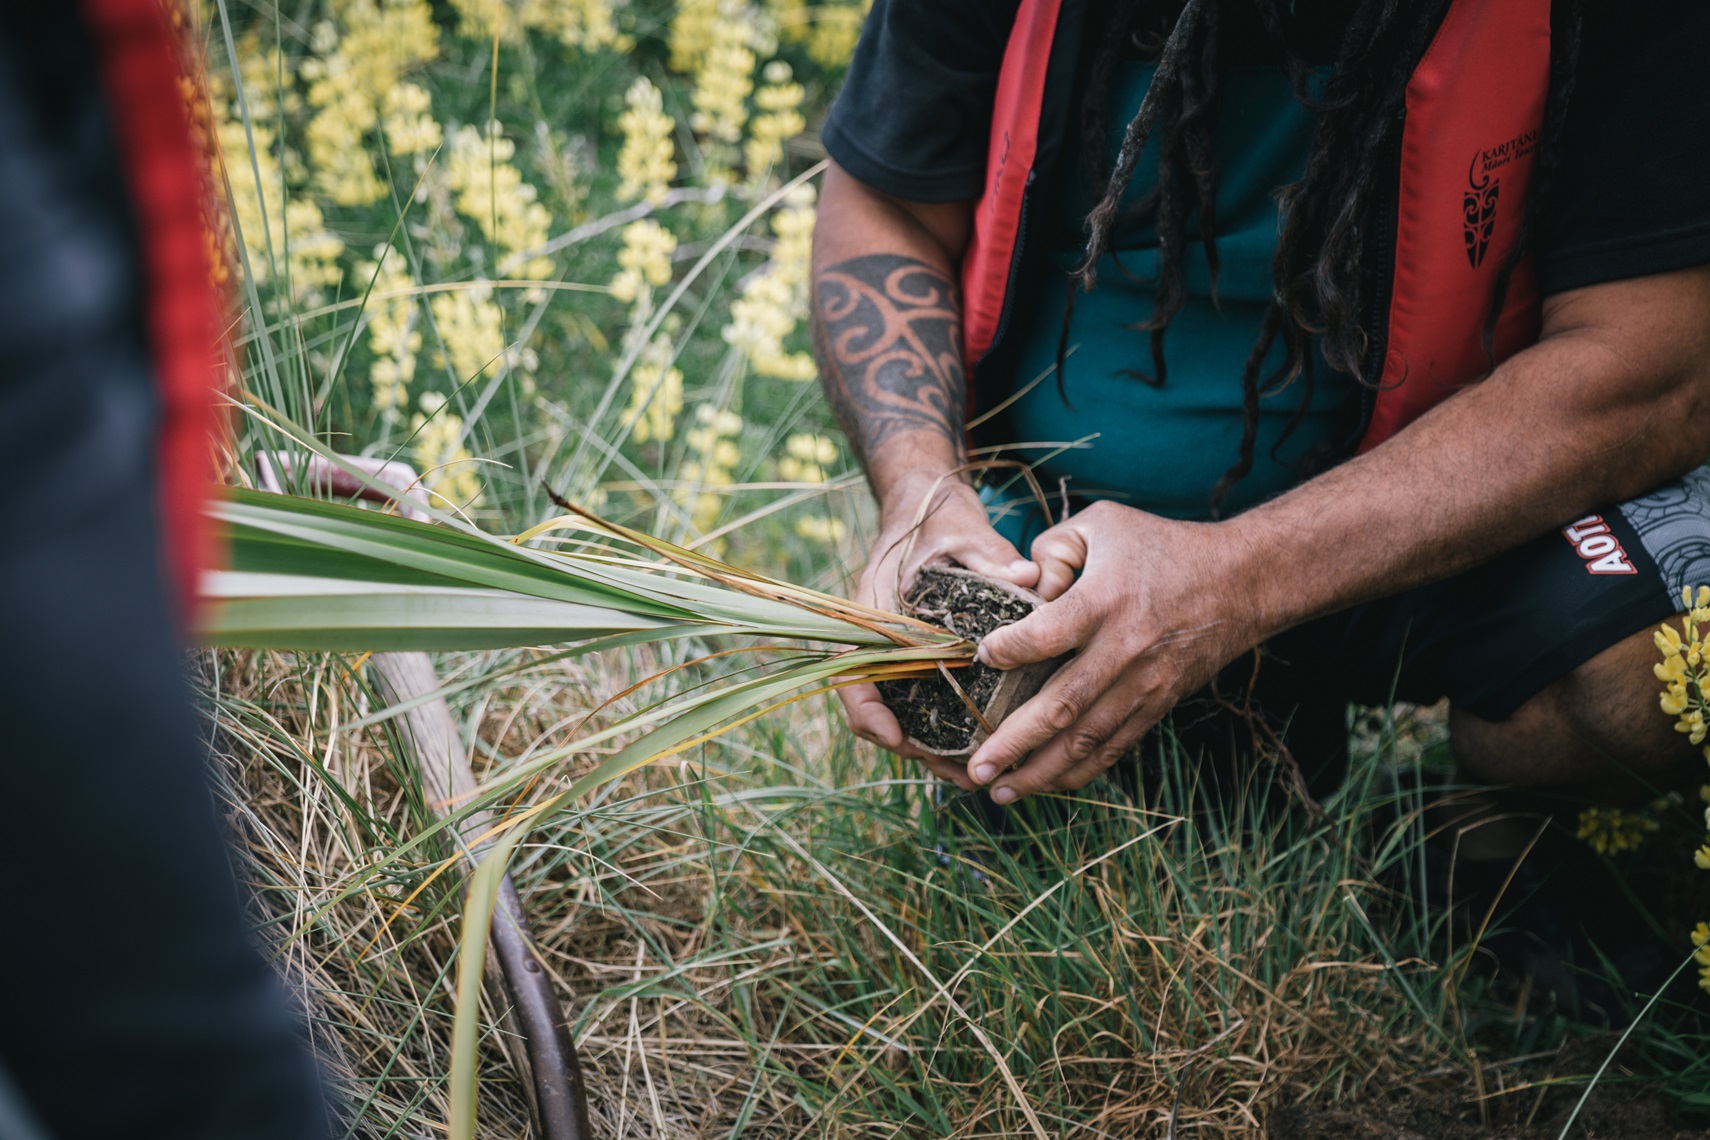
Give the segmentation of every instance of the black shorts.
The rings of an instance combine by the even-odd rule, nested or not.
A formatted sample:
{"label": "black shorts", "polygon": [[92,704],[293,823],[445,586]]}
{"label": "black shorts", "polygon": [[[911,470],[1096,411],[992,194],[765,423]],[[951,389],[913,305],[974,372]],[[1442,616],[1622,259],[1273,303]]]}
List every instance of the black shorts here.
{"label": "black shorts", "polygon": [[1608,648],[1682,610],[1682,589],[1710,584],[1710,465],[1651,493],[1569,523],[1460,575],[1311,623],[1275,640],[1269,651],[1283,662],[1304,666],[1355,702],[1380,706],[1394,700],[1430,705],[1446,697],[1455,707],[1492,721],[1505,720],[1530,698]]}

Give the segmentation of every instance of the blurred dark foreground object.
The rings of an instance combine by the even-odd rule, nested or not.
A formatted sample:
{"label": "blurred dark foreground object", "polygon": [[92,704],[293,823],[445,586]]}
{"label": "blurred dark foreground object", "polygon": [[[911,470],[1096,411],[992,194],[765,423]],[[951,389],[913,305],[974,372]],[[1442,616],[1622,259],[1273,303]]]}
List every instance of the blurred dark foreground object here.
{"label": "blurred dark foreground object", "polygon": [[55,1140],[318,1140],[329,1132],[319,1080],[285,992],[250,939],[183,673],[175,614],[193,587],[199,467],[209,463],[217,310],[199,218],[197,157],[190,143],[168,24],[159,0],[90,0],[78,5],[6,5],[0,12],[0,476],[7,522],[0,558],[0,863],[7,871],[0,945],[0,1065],[29,1111]]}

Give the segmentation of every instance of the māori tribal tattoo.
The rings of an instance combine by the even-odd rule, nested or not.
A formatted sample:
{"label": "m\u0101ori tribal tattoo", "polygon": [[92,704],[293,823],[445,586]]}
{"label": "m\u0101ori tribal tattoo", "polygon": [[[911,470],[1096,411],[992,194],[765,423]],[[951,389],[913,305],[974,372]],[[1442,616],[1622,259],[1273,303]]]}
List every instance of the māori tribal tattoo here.
{"label": "m\u0101ori tribal tattoo", "polygon": [[965,460],[963,429],[966,392],[959,305],[953,281],[927,263],[900,255],[876,254],[850,259],[819,271],[816,280],[814,319],[815,346],[826,392],[851,443],[864,461],[880,443],[903,432],[936,432],[951,442],[959,461]]}

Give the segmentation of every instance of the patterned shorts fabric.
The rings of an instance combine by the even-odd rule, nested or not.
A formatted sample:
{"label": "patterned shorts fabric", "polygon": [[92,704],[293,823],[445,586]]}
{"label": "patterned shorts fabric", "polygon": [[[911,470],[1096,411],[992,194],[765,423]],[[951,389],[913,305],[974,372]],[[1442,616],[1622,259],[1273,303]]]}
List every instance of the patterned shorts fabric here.
{"label": "patterned shorts fabric", "polygon": [[1684,479],[1621,505],[1620,512],[1637,534],[1641,548],[1649,555],[1670,599],[1678,599],[1684,589],[1710,584],[1710,465],[1691,472]]}

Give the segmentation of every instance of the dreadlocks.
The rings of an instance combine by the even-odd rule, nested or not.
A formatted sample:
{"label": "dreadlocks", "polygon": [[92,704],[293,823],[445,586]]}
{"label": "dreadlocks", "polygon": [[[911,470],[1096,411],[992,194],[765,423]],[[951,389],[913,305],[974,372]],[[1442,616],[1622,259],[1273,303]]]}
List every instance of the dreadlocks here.
{"label": "dreadlocks", "polygon": [[[1059,340],[1057,378],[1061,393],[1074,296],[1092,288],[1119,221],[1148,218],[1156,225],[1158,256],[1152,314],[1130,327],[1149,332],[1152,371],[1130,373],[1150,385],[1166,382],[1163,336],[1184,302],[1183,258],[1192,221],[1210,268],[1213,299],[1217,289],[1216,211],[1217,170],[1212,147],[1228,28],[1237,20],[1258,25],[1281,52],[1297,97],[1319,114],[1303,178],[1279,192],[1282,225],[1273,262],[1274,294],[1242,373],[1244,424],[1239,456],[1213,490],[1213,511],[1253,466],[1261,398],[1300,378],[1304,388],[1296,425],[1312,400],[1314,335],[1328,363],[1369,387],[1377,382],[1380,362],[1371,359],[1371,331],[1381,318],[1362,271],[1377,254],[1386,174],[1395,166],[1407,83],[1447,10],[1449,0],[1346,0],[1344,29],[1321,91],[1312,89],[1312,62],[1295,0],[1112,0],[1110,31],[1093,57],[1083,93],[1083,156],[1097,200],[1084,222],[1088,241],[1080,265],[1068,278],[1069,299]],[[1534,192],[1518,245],[1500,270],[1495,304],[1485,324],[1487,352],[1509,280],[1529,245],[1558,164],[1560,125],[1575,73],[1580,15],[1576,0],[1558,0],[1551,77]],[[1109,173],[1104,170],[1104,116],[1112,73],[1119,57],[1137,51],[1156,60],[1154,78],[1124,134]],[[1156,136],[1160,160],[1155,187],[1125,212],[1122,205],[1143,149]],[[1261,377],[1265,360],[1280,337],[1285,359],[1270,375]],[[1321,454],[1306,461],[1317,469],[1330,459]]]}

